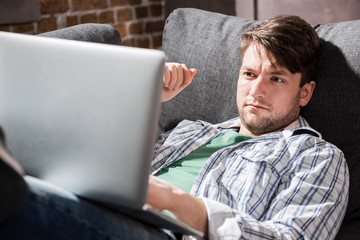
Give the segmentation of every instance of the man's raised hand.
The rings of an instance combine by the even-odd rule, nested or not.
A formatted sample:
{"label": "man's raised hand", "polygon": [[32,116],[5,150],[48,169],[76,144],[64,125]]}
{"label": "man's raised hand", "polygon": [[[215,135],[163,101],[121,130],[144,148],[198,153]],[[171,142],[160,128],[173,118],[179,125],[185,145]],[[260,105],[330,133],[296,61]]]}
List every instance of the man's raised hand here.
{"label": "man's raised hand", "polygon": [[198,70],[194,69],[189,69],[185,64],[175,63],[166,63],[165,66],[163,81],[163,86],[161,100],[163,102],[167,101],[173,98],[192,82],[193,77],[194,77]]}

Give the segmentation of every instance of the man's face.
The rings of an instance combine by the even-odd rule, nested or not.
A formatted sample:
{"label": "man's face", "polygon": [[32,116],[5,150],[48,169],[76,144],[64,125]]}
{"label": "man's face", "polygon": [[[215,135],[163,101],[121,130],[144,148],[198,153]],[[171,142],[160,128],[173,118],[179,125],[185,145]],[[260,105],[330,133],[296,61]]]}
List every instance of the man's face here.
{"label": "man's face", "polygon": [[275,60],[270,61],[271,55],[268,55],[262,45],[256,45],[253,43],[248,47],[243,56],[242,65],[239,75],[237,93],[237,104],[239,113],[241,120],[240,133],[251,135],[258,135],[281,130],[295,120],[298,116],[300,111],[300,107],[306,105],[310,99],[315,86],[314,82],[307,83],[300,88],[301,73],[292,74],[287,68],[279,66]]}

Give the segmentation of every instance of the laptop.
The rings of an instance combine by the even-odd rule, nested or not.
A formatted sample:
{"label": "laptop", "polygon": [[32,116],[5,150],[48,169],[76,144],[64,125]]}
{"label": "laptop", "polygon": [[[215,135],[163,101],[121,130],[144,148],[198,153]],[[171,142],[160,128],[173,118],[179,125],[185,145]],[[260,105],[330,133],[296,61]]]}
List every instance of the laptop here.
{"label": "laptop", "polygon": [[79,196],[119,211],[155,226],[172,230],[178,233],[203,237],[201,232],[146,205],[147,189],[160,105],[160,97],[165,56],[162,51],[50,38],[12,33],[0,32],[0,123],[6,134],[7,144],[14,157],[21,163],[27,174],[64,188]]}

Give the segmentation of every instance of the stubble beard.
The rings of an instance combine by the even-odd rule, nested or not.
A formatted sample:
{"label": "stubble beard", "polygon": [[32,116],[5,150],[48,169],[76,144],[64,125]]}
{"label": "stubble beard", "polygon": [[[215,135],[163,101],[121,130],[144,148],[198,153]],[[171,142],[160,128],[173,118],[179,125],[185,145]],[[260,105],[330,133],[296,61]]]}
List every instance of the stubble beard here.
{"label": "stubble beard", "polygon": [[[248,129],[252,133],[256,135],[260,135],[268,133],[273,132],[279,131],[283,129],[295,120],[296,120],[299,114],[299,96],[296,96],[291,103],[292,108],[288,112],[283,114],[277,115],[273,111],[272,105],[267,105],[267,110],[270,114],[267,116],[265,116],[256,121],[251,120],[248,114],[256,114],[256,110],[248,112],[245,111],[245,104],[240,108],[239,106],[239,114],[242,125]],[[260,103],[264,105],[266,104]]]}

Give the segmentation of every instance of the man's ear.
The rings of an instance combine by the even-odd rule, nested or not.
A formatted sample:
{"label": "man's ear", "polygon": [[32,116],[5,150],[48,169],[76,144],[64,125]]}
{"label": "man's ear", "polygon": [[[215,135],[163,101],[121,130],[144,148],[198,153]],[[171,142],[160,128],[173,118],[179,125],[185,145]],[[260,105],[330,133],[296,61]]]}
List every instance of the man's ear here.
{"label": "man's ear", "polygon": [[305,83],[305,85],[301,87],[300,100],[300,106],[303,107],[307,105],[311,98],[316,84],[315,83],[314,81],[310,81],[309,83]]}

